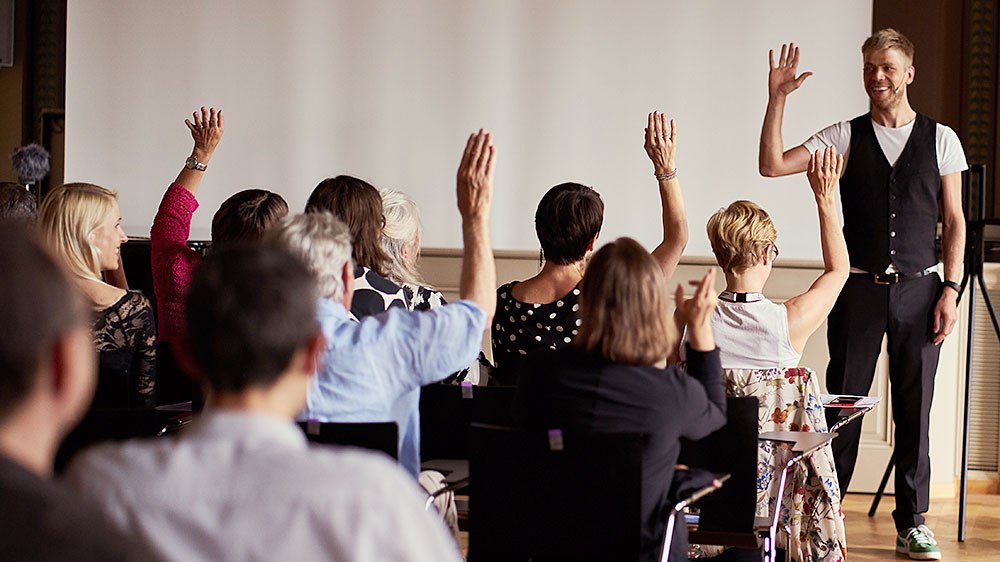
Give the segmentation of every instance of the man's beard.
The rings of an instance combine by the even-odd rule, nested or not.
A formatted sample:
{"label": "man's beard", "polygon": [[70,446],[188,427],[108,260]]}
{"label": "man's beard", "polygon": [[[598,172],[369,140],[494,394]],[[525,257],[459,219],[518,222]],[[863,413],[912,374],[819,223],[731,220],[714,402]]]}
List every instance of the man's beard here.
{"label": "man's beard", "polygon": [[891,109],[897,106],[902,102],[904,95],[905,77],[899,84],[898,86],[890,81],[891,86],[890,95],[883,98],[874,98],[869,94],[872,105],[879,109],[886,110]]}

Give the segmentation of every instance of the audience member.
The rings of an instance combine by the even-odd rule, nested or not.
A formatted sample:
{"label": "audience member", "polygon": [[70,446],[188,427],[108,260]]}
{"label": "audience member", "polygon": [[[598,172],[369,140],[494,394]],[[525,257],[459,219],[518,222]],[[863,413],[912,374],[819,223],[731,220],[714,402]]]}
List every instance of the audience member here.
{"label": "audience member", "polygon": [[[521,424],[531,429],[572,428],[604,433],[637,432],[649,435],[643,455],[642,499],[642,560],[659,560],[664,530],[664,515],[669,505],[668,497],[680,448],[680,438],[698,439],[725,425],[726,403],[718,350],[714,344],[710,319],[717,298],[711,293],[714,271],[707,272],[693,298],[684,300],[681,286],[677,286],[677,314],[684,320],[690,334],[688,373],[664,361],[678,338],[671,324],[667,283],[661,264],[631,238],[621,238],[602,247],[591,259],[581,285],[580,333],[572,345],[558,350],[544,350],[526,358],[519,380],[515,414]],[[675,536],[672,554],[686,559],[687,543]]]}
{"label": "audience member", "polygon": [[[164,194],[150,231],[153,286],[155,291],[160,342],[158,352],[164,372],[177,373],[174,345],[182,338],[184,323],[183,316],[185,297],[193,272],[202,260],[202,255],[187,245],[193,213],[198,209],[197,192],[210,160],[224,133],[224,119],[221,110],[203,108],[193,114],[193,120],[184,120],[194,139],[194,149],[176,178]],[[288,213],[288,205],[280,195],[263,189],[247,189],[234,194],[223,203],[213,217],[211,229],[212,246],[217,246],[231,242],[259,240],[270,224]],[[189,386],[173,381],[163,381],[172,386]],[[186,393],[170,389],[170,393],[179,392],[176,397],[184,397]]]}
{"label": "audience member", "polygon": [[353,322],[347,313],[354,291],[354,265],[351,259],[351,234],[347,226],[328,213],[308,213],[293,218],[277,227],[268,237],[304,259],[320,279],[319,321],[326,341],[320,369],[310,388],[307,406],[299,418],[330,422],[353,422],[394,421],[399,427],[399,458],[403,467],[417,478],[420,463],[419,404],[420,386],[438,381],[471,363],[479,349],[486,326],[494,311],[495,266],[489,240],[488,216],[491,200],[495,153],[489,134],[481,130],[469,138],[458,174],[458,201],[462,219],[464,249],[459,301],[425,312],[394,309]]}
{"label": "audience member", "polygon": [[33,235],[19,225],[0,225],[0,261],[5,267],[0,279],[0,323],[4,336],[0,340],[0,496],[0,559],[10,562],[84,560],[149,560],[153,557],[137,551],[131,540],[104,523],[96,508],[65,491],[62,487],[50,481],[55,452],[60,441],[80,419],[92,399],[96,377],[94,355],[86,306],[62,271]]}
{"label": "audience member", "polygon": [[348,308],[353,317],[357,319],[383,312],[393,307],[407,308],[407,301],[400,286],[385,278],[391,261],[380,244],[386,222],[379,191],[368,182],[351,176],[341,175],[321,181],[310,195],[305,209],[305,213],[324,212],[331,213],[345,223],[350,231],[355,282],[354,297]]}
{"label": "audience member", "polygon": [[318,293],[315,278],[300,261],[281,250],[263,245],[235,245],[213,252],[197,270],[188,292],[186,338],[193,362],[214,392],[215,402],[191,428],[177,438],[140,441],[96,447],[72,465],[66,481],[102,506],[105,513],[120,527],[169,560],[358,560],[457,561],[459,557],[443,526],[423,509],[423,498],[414,482],[385,457],[361,450],[310,445],[292,419],[301,410],[325,340],[315,318]]}
{"label": "audience member", "polygon": [[[387,269],[387,278],[401,287],[404,293],[408,309],[421,311],[433,309],[448,303],[441,292],[426,284],[416,265],[421,248],[422,228],[419,209],[414,201],[404,193],[383,188],[380,192],[382,199],[385,222],[381,244],[389,258]],[[441,382],[451,384],[456,384],[466,381],[480,385],[479,359],[470,366],[450,376]]]}
{"label": "audience member", "polygon": [[[502,384],[515,384],[520,364],[526,355],[541,349],[557,349],[569,346],[578,333],[581,323],[577,313],[586,256],[592,251],[603,222],[604,203],[593,188],[574,183],[564,183],[551,188],[540,201],[535,216],[535,227],[545,262],[539,274],[524,281],[507,283],[497,289],[497,313],[493,326],[492,339],[494,370],[492,376]],[[687,221],[675,163],[676,133],[674,122],[659,112],[648,114],[644,147],[653,164],[661,201],[664,238],[652,253],[670,279],[687,242]]]}
{"label": "audience member", "polygon": [[737,201],[714,214],[708,222],[707,231],[715,256],[726,277],[726,289],[720,296],[712,321],[724,368],[768,369],[798,366],[806,342],[826,319],[849,275],[850,264],[844,235],[840,225],[835,203],[836,185],[843,168],[843,158],[829,146],[823,155],[818,151],[811,156],[807,174],[818,208],[824,271],[805,292],[776,305],[761,293],[778,255],[776,230],[767,212],[751,201]]}
{"label": "audience member", "polygon": [[40,211],[40,223],[45,239],[65,265],[79,289],[88,297],[94,309],[94,344],[98,352],[100,371],[93,406],[100,408],[150,407],[154,405],[156,329],[151,304],[141,291],[128,291],[108,284],[102,279],[101,272],[120,268],[120,245],[128,240],[121,227],[121,218],[116,193],[92,184],[70,183],[57,187],[44,197]]}
{"label": "audience member", "polygon": [[[820,388],[811,371],[797,368],[806,342],[827,317],[847,279],[850,266],[844,235],[840,227],[835,203],[836,185],[843,168],[843,159],[829,146],[823,155],[818,151],[810,157],[807,175],[818,208],[824,271],[806,292],[777,305],[761,293],[777,257],[776,230],[767,213],[751,201],[737,201],[709,218],[707,230],[714,252],[728,284],[711,319],[720,352],[727,392],[731,396],[757,396],[761,403],[758,431],[829,431],[819,396]],[[792,473],[790,484],[779,501],[777,480],[762,480],[757,492],[757,516],[766,517],[780,510],[779,543],[791,545],[790,560],[840,560],[846,557],[846,536],[840,504],[840,491],[831,448],[827,446],[812,455]],[[774,474],[786,459],[788,452],[763,441],[760,445],[758,465],[761,474]],[[810,509],[794,509],[795,505],[810,505]]]}
{"label": "audience member", "polygon": [[442,294],[426,284],[416,265],[421,246],[422,227],[419,209],[414,201],[403,192],[381,189],[380,192],[385,220],[385,224],[380,242],[383,249],[389,258],[386,265],[386,278],[400,286],[404,293],[408,310],[429,310],[446,303]]}
{"label": "audience member", "polygon": [[1,182],[0,187],[0,220],[7,220],[18,221],[22,223],[33,224],[37,221],[38,213],[38,207],[36,197],[22,185],[10,182]]}

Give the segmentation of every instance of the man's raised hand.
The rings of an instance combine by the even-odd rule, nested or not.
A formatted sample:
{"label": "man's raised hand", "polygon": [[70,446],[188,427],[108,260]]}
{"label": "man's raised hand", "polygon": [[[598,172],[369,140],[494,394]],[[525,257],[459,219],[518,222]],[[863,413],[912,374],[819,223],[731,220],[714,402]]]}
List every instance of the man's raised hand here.
{"label": "man's raised hand", "polygon": [[493,186],[493,176],[496,158],[496,150],[492,143],[491,135],[485,129],[481,129],[476,133],[470,135],[457,174],[457,196],[459,210],[464,219],[485,218],[488,214],[491,202]]}
{"label": "man's raised hand", "polygon": [[791,43],[787,45],[783,44],[777,66],[774,57],[774,50],[769,50],[769,64],[770,68],[768,82],[770,96],[786,96],[800,87],[807,77],[811,76],[812,72],[805,72],[796,76],[799,59],[799,48]]}

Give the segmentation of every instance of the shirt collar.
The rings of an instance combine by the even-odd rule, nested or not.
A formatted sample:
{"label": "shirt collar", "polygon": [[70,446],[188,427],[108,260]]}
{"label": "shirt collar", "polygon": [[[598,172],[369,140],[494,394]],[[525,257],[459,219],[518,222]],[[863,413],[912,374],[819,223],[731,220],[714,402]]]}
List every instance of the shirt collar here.
{"label": "shirt collar", "polygon": [[309,445],[304,434],[293,420],[267,414],[245,411],[222,409],[207,409],[184,435],[193,438],[222,438],[228,441],[277,443],[294,448],[305,448]]}
{"label": "shirt collar", "polygon": [[335,319],[346,320],[351,319],[347,310],[339,301],[322,297],[318,302],[317,307],[317,313],[319,317],[331,317]]}
{"label": "shirt collar", "polygon": [[727,302],[744,303],[751,303],[760,301],[765,299],[763,294],[758,292],[740,293],[726,290],[719,295],[719,299]]}

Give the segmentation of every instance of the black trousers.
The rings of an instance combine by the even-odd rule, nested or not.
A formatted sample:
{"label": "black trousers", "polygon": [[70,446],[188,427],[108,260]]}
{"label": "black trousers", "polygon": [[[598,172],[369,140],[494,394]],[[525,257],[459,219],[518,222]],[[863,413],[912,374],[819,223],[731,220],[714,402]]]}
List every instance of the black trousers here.
{"label": "black trousers", "polygon": [[[929,501],[930,462],[929,453],[929,418],[940,349],[932,343],[934,306],[940,293],[939,276],[932,275],[891,285],[876,285],[871,277],[851,274],[828,319],[828,345],[831,359],[827,371],[827,388],[830,393],[865,395],[870,392],[883,335],[887,333],[891,402],[895,424],[894,445],[896,458],[895,481],[896,508],[892,514],[898,531],[923,524]],[[843,427],[832,444],[842,497],[851,480],[857,458],[862,423],[856,421]],[[829,425],[836,423],[837,411],[828,411]]]}

